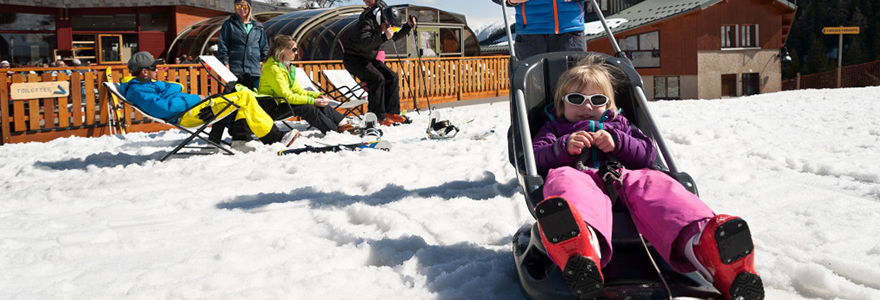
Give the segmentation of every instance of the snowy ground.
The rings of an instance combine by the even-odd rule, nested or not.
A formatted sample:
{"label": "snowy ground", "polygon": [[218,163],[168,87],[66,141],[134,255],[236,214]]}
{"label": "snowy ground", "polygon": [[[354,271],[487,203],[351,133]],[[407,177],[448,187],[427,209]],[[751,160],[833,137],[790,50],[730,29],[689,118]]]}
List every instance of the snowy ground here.
{"label": "snowy ground", "polygon": [[[429,117],[410,112],[415,124],[385,129],[385,138],[394,143],[392,152],[366,151],[277,157],[274,147],[266,146],[252,153],[185,158],[160,162],[156,160],[184,136],[176,131],[95,138],[65,138],[46,143],[0,145],[0,299],[521,299],[510,248],[512,234],[531,221],[507,158],[505,134],[510,120],[506,102],[442,109],[443,116],[462,128],[462,138],[494,129],[497,133],[484,140],[421,141]],[[757,250],[757,268],[766,285],[767,299],[880,299],[880,102],[876,97],[880,88],[809,90],[712,101],[664,101],[650,104],[680,168],[694,176],[704,200],[718,212],[740,215],[750,222]],[[296,145],[358,141],[357,137],[335,134],[320,138],[306,134]]]}

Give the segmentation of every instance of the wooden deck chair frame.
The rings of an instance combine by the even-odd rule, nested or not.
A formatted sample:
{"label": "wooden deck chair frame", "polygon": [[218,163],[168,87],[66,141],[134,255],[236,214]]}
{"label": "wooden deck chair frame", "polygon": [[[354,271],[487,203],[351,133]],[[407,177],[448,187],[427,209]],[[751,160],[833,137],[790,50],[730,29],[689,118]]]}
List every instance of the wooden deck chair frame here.
{"label": "wooden deck chair frame", "polygon": [[[124,103],[130,106],[140,113],[157,122],[173,126],[189,133],[189,136],[176,146],[173,150],[162,157],[159,161],[164,161],[173,155],[200,155],[213,154],[206,152],[179,152],[184,148],[195,148],[199,149],[214,148],[220,149],[226,154],[230,155],[234,154],[229,148],[216,142],[211,141],[205,132],[206,128],[216,122],[234,113],[239,109],[238,105],[221,95],[215,95],[207,98],[183,112],[166,119],[158,118],[147,113],[131,102],[126,99],[124,95],[120,92],[118,83],[108,82],[102,83],[106,89]],[[226,99],[228,104],[221,109],[219,113],[199,127],[189,128],[180,125],[180,120],[184,114],[206,102],[214,100],[216,98],[221,98]],[[188,146],[196,137],[208,143],[212,147],[198,146]]]}
{"label": "wooden deck chair frame", "polygon": [[344,117],[356,113],[363,114],[364,112],[361,106],[368,102],[367,97],[368,91],[361,86],[347,70],[322,70],[322,74],[333,88],[325,90],[325,94],[330,95],[335,92],[341,95],[335,99],[341,103],[336,108],[345,108]]}

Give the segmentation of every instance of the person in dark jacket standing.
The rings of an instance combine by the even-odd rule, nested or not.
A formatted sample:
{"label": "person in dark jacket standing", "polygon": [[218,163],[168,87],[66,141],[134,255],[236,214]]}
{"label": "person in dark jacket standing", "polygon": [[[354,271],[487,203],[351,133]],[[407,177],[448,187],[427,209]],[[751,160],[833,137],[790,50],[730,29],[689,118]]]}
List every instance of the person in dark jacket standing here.
{"label": "person in dark jacket standing", "polygon": [[403,27],[395,34],[388,21],[391,16],[387,16],[385,3],[381,0],[363,0],[367,7],[359,17],[355,29],[344,50],[343,63],[346,69],[353,75],[367,84],[368,94],[368,110],[376,114],[380,124],[388,126],[397,123],[410,123],[409,119],[400,115],[400,104],[398,75],[377,58],[380,47],[386,41],[390,39],[398,40],[406,36],[416,24],[415,18],[411,17]]}
{"label": "person in dark jacket standing", "polygon": [[534,55],[550,52],[567,51],[587,51],[584,22],[584,9],[586,4],[584,0],[491,0],[500,4],[504,2],[509,6],[515,6],[516,16],[515,31],[516,35],[514,47],[517,59],[523,60]]}
{"label": "person in dark jacket standing", "polygon": [[221,27],[218,47],[217,58],[227,66],[239,79],[239,83],[254,89],[258,87],[261,70],[261,62],[267,58],[269,44],[264,29],[263,24],[253,18],[251,0],[235,0],[235,12]]}

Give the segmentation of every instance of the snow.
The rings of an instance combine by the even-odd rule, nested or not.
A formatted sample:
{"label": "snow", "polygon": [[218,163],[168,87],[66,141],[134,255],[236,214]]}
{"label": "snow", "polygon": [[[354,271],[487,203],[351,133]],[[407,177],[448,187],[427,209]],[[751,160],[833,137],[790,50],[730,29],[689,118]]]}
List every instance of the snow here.
{"label": "snow", "polygon": [[[385,139],[395,143],[389,152],[375,150],[277,157],[278,146],[264,146],[251,153],[156,160],[185,136],[177,131],[140,133],[92,138],[63,138],[45,143],[8,144],[0,147],[0,267],[1,299],[521,299],[510,246],[514,231],[532,222],[508,160],[505,136],[510,121],[507,102],[439,109],[443,115],[463,130],[456,141],[421,141],[428,121],[427,112],[407,114],[416,121],[412,125],[384,128]],[[652,102],[650,106],[681,170],[694,176],[702,198],[717,212],[738,215],[749,221],[756,247],[756,267],[764,282],[768,299],[880,299],[880,141],[880,87],[781,92],[732,99]],[[294,145],[359,141],[357,137],[332,133],[322,138],[309,131]],[[489,130],[497,132],[482,141],[465,138]]]}

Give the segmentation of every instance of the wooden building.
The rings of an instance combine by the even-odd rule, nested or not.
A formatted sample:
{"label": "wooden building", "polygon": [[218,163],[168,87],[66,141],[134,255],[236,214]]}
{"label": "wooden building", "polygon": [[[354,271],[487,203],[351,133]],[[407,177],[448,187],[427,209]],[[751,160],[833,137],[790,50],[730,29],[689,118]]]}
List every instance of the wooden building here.
{"label": "wooden building", "polygon": [[[791,2],[783,0],[665,0],[661,1],[645,1],[606,17],[622,50],[632,59],[637,71],[642,75],[648,99],[714,99],[780,91],[783,47],[795,17],[796,7]],[[599,23],[588,24],[588,50],[596,52],[615,53]]]}
{"label": "wooden building", "polygon": [[[233,13],[233,0],[89,0],[67,1],[25,0],[0,0],[0,58],[22,66],[32,66],[57,60],[59,56],[68,62],[74,59],[95,64],[121,64],[127,62],[131,55],[139,51],[148,51],[157,57],[163,57],[170,43],[182,29],[204,19]],[[254,12],[277,10],[291,11],[291,9],[253,1]]]}

